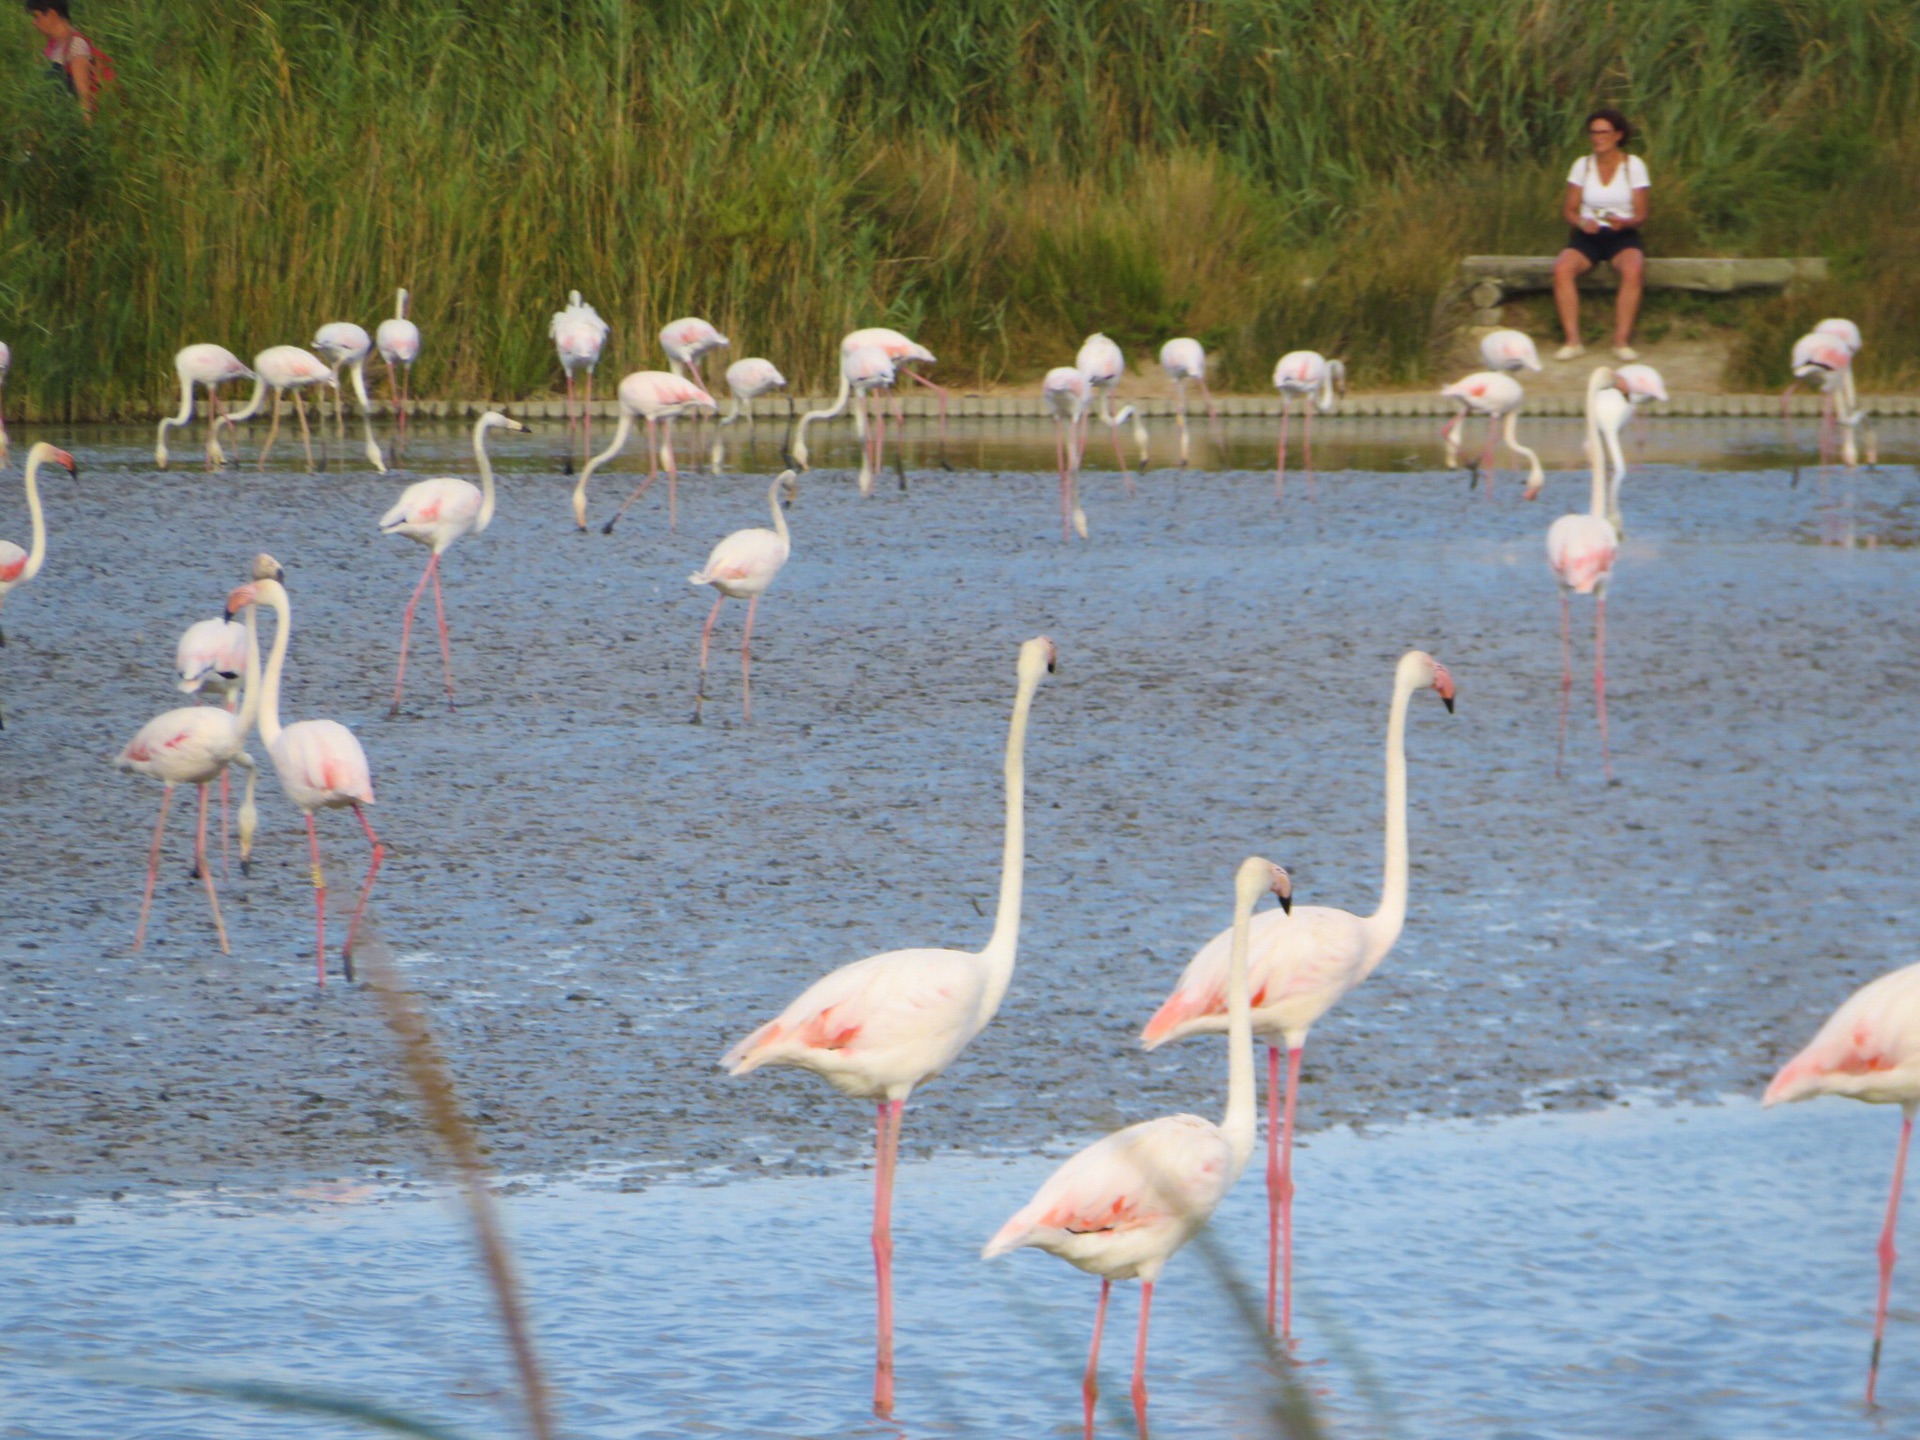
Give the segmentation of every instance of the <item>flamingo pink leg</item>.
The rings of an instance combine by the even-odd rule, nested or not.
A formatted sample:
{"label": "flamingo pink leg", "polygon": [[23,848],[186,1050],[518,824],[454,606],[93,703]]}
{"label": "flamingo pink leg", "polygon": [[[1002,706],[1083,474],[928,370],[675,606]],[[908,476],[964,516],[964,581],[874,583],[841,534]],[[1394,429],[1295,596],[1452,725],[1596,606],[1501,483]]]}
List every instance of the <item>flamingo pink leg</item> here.
{"label": "flamingo pink leg", "polygon": [[947,458],[948,422],[948,409],[949,389],[929,380],[909,368],[904,372],[908,378],[935,392],[938,404],[940,453],[942,464],[950,468]]}
{"label": "flamingo pink leg", "polygon": [[1087,1366],[1083,1380],[1084,1440],[1093,1440],[1095,1409],[1098,1396],[1097,1370],[1112,1283],[1111,1279],[1103,1278]]}
{"label": "flamingo pink leg", "polygon": [[451,672],[450,639],[445,614],[441,580],[436,555],[429,567],[432,574],[438,624],[443,655],[443,673],[448,705],[450,709],[455,708],[454,689]]}
{"label": "flamingo pink leg", "polygon": [[1556,778],[1562,778],[1564,763],[1564,756],[1572,683],[1570,625],[1570,600],[1568,592],[1563,588],[1561,592],[1561,630],[1563,661],[1563,672],[1560,690],[1559,738],[1556,762]]}
{"label": "flamingo pink leg", "polygon": [[575,379],[572,369],[567,369],[565,373],[567,391],[566,398],[567,440],[569,465],[572,461],[572,448],[579,425],[579,419],[576,415],[576,400]]}
{"label": "flamingo pink leg", "polygon": [[399,712],[410,643],[410,633],[416,607],[430,579],[434,577],[439,557],[437,551],[430,558],[404,612],[402,641],[395,687],[389,714],[393,715]]}
{"label": "flamingo pink leg", "polygon": [[411,361],[405,364],[401,388],[400,432],[403,448],[409,432]]}
{"label": "flamingo pink leg", "polygon": [[704,686],[707,670],[711,633],[726,597],[723,593],[717,593],[714,605],[702,630],[700,660],[700,679],[696,699],[695,721],[699,719],[701,707],[704,700]]}
{"label": "flamingo pink leg", "polygon": [[1145,1369],[1151,1304],[1154,1286],[1152,1282],[1143,1282],[1131,1394],[1140,1440],[1148,1440],[1148,1429],[1146,1411],[1148,1395],[1145,1380]]}
{"label": "flamingo pink leg", "polygon": [[741,653],[743,682],[743,722],[750,723],[750,646],[752,630],[759,596],[750,596]]}
{"label": "flamingo pink leg", "polygon": [[1068,541],[1070,533],[1070,512],[1067,445],[1064,422],[1056,416],[1056,452],[1060,473],[1060,506],[1063,543]]}
{"label": "flamingo pink leg", "polygon": [[355,803],[354,812],[369,840],[371,848],[370,863],[351,919],[343,953],[346,978],[350,981],[354,979],[352,959],[357,930],[362,918],[378,871],[384,859],[384,846],[368,821],[361,806]]}
{"label": "flamingo pink leg", "polygon": [[144,933],[155,888],[163,834],[174,786],[170,783],[164,786],[162,804],[156,825],[150,851],[149,863],[141,911],[133,949],[137,954],[143,946]]}
{"label": "flamingo pink leg", "polygon": [[[1287,1080],[1279,1161],[1277,1170],[1269,1169],[1270,1207],[1277,1198],[1279,1212],[1280,1302],[1280,1334],[1284,1339],[1291,1334],[1292,1207],[1295,1186],[1291,1174],[1291,1154],[1303,1053],[1303,1047],[1292,1047],[1288,1053]],[[1269,1325],[1271,1329],[1272,1310],[1270,1293],[1269,1306]]]}
{"label": "flamingo pink leg", "polygon": [[1909,1106],[1904,1115],[1884,1227],[1878,1246],[1880,1273],[1875,1326],[1865,1398],[1867,1407],[1873,1407],[1894,1266],[1897,1256],[1895,1241],[1897,1216],[1913,1127],[1913,1108]]}
{"label": "flamingo pink leg", "polygon": [[677,531],[677,466],[672,444],[672,419],[670,415],[661,426],[661,454],[668,480],[669,498],[670,531]]}
{"label": "flamingo pink leg", "polygon": [[1495,449],[1498,430],[1498,418],[1490,415],[1488,423],[1488,436],[1482,462],[1484,477],[1485,492],[1490,498],[1494,496],[1496,489]]}
{"label": "flamingo pink leg", "polygon": [[207,785],[200,784],[199,791],[198,821],[195,848],[196,867],[203,881],[209,900],[221,948],[223,954],[231,954],[227,938],[207,855],[206,832],[209,798]]}
{"label": "flamingo pink leg", "polygon": [[305,818],[310,842],[311,878],[314,888],[316,902],[317,948],[316,952],[317,984],[323,989],[325,984],[325,925],[326,887],[314,819],[311,812],[307,812]]}
{"label": "flamingo pink leg", "polygon": [[1603,594],[1597,597],[1596,614],[1596,640],[1595,685],[1597,710],[1603,750],[1603,766],[1606,779],[1610,782],[1612,778],[1608,732],[1608,723],[1606,702],[1604,653],[1605,647],[1605,600]]}
{"label": "flamingo pink leg", "polygon": [[876,1268],[877,1298],[877,1340],[874,1403],[875,1414],[883,1418],[891,1417],[894,1400],[893,1318],[891,1211],[892,1192],[904,1101],[879,1101],[877,1115],[875,1200],[872,1242]]}
{"label": "flamingo pink leg", "polygon": [[394,418],[394,435],[393,446],[397,451],[404,437],[402,423],[404,416],[401,406],[399,384],[395,368],[392,361],[383,358],[389,382],[389,399]]}
{"label": "flamingo pink leg", "polygon": [[1282,401],[1282,413],[1280,418],[1276,470],[1276,499],[1283,499],[1284,469],[1286,452],[1288,421],[1291,406],[1283,392]]}
{"label": "flamingo pink leg", "polygon": [[1131,474],[1126,460],[1117,425],[1109,423],[1108,426],[1117,462],[1130,492],[1132,493]]}
{"label": "flamingo pink leg", "polygon": [[1315,405],[1310,399],[1303,408],[1303,463],[1309,483],[1309,492],[1310,500],[1317,497],[1311,450],[1311,426]]}
{"label": "flamingo pink leg", "polygon": [[230,882],[229,853],[229,811],[230,779],[229,772],[223,768],[220,779],[220,834],[222,849],[222,883]]}
{"label": "flamingo pink leg", "polygon": [[1221,430],[1216,404],[1203,377],[1198,382],[1207,409],[1215,446],[1217,450],[1224,450],[1224,436]]}

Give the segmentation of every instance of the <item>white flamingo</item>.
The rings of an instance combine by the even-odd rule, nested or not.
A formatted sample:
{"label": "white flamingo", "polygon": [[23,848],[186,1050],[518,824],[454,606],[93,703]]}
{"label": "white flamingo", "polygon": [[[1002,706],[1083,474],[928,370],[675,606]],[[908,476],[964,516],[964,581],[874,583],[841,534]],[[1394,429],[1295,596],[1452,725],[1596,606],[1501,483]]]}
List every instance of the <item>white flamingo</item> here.
{"label": "white flamingo", "polygon": [[292,345],[271,346],[254,357],[256,380],[254,392],[243,409],[216,417],[214,431],[223,423],[231,427],[255,417],[262,410],[267,390],[274,392],[270,430],[256,462],[262,471],[277,437],[285,395],[292,392],[302,434],[308,471],[314,471],[311,435],[303,399],[304,389],[331,384],[338,390],[338,380],[331,367],[311,352]]}
{"label": "white flamingo", "polygon": [[[567,308],[552,314],[549,331],[566,379],[569,444],[567,470],[572,466],[572,434],[577,422],[581,432],[581,457],[583,462],[592,453],[590,431],[592,378],[611,327],[591,305],[584,303],[580,290],[570,291]],[[575,421],[576,377],[582,371],[585,375],[585,397]]]}
{"label": "white flamingo", "polygon": [[[396,413],[397,442],[404,447],[408,431],[411,370],[421,351],[421,331],[408,316],[410,297],[408,290],[401,288],[396,291],[395,315],[379,323],[375,333],[375,345],[386,367],[389,383],[390,402]],[[396,379],[396,366],[404,371],[404,379]]]}
{"label": "white flamingo", "polygon": [[1513,373],[1523,371],[1541,372],[1543,368],[1534,341],[1523,332],[1511,329],[1495,329],[1481,338],[1479,349],[1483,362],[1490,370]]}
{"label": "white flamingo", "polygon": [[1206,354],[1199,341],[1188,336],[1166,341],[1159,353],[1160,364],[1175,387],[1179,438],[1179,464],[1183,468],[1189,464],[1189,433],[1186,404],[1186,387],[1188,383],[1197,383],[1205,404],[1217,447],[1221,442],[1217,409],[1206,382]]}
{"label": "white flamingo", "polygon": [[727,598],[746,599],[748,606],[741,651],[743,690],[743,722],[750,722],[750,643],[759,597],[767,590],[790,556],[791,542],[781,500],[790,505],[797,494],[797,476],[789,469],[775,479],[767,494],[774,528],[752,527],[730,533],[715,545],[704,568],[687,576],[689,585],[713,585],[717,596],[701,634],[700,677],[693,722],[700,722],[712,629]]}
{"label": "white flamingo", "polygon": [[1343,362],[1326,358],[1318,352],[1308,350],[1287,353],[1277,362],[1273,375],[1273,385],[1282,393],[1276,468],[1276,496],[1283,496],[1287,430],[1292,397],[1302,396],[1303,428],[1303,458],[1311,493],[1314,487],[1311,448],[1311,423],[1314,412],[1329,413],[1334,409],[1337,394],[1345,389],[1346,373]]}
{"label": "white flamingo", "polygon": [[1149,436],[1136,406],[1128,405],[1116,413],[1112,408],[1115,388],[1127,374],[1124,355],[1117,343],[1102,333],[1096,332],[1084,341],[1076,357],[1075,366],[1085,374],[1096,395],[1098,416],[1107,427],[1129,494],[1133,493],[1132,478],[1119,440],[1119,428],[1130,420],[1142,467],[1147,465],[1149,457]]}
{"label": "white flamingo", "polygon": [[376,472],[387,473],[385,461],[373,432],[371,402],[365,381],[365,365],[373,347],[373,339],[363,327],[353,322],[327,322],[319,327],[312,342],[313,351],[329,364],[333,377],[336,439],[345,450],[343,403],[339,375],[344,366],[348,369],[363,427],[364,453]]}
{"label": "white flamingo", "polygon": [[[35,578],[44,564],[47,546],[47,530],[36,478],[40,465],[49,460],[61,465],[77,478],[78,470],[71,454],[44,442],[37,442],[29,450],[23,476],[23,483],[30,519],[30,547],[24,550],[13,542],[0,540],[0,606],[11,591]],[[0,626],[0,648],[6,645],[4,626]],[[4,716],[0,713],[0,729],[4,729]]]}
{"label": "white flamingo", "polygon": [[725,444],[724,429],[742,418],[746,420],[749,448],[754,444],[754,420],[753,401],[775,391],[786,390],[788,381],[771,361],[757,357],[750,357],[730,364],[725,373],[731,399],[729,410],[717,423],[710,459],[713,474],[722,473]]}
{"label": "white flamingo", "polygon": [[1076,367],[1055,367],[1043,378],[1042,393],[1056,424],[1056,447],[1060,478],[1061,534],[1062,541],[1070,541],[1070,525],[1084,540],[1088,534],[1087,519],[1079,501],[1077,484],[1085,443],[1086,420],[1092,400],[1092,388],[1086,374]]}
{"label": "white flamingo", "polygon": [[[247,626],[224,618],[209,618],[190,625],[175,646],[176,689],[185,694],[204,694],[220,702],[230,712],[236,708],[242,691],[248,652],[249,639]],[[222,880],[228,877],[228,849],[230,775],[224,770],[220,773]]]}
{"label": "white flamingo", "polygon": [[719,409],[711,395],[692,380],[671,372],[639,371],[624,377],[618,386],[619,420],[612,443],[583,467],[571,499],[579,530],[585,531],[587,487],[593,472],[620,452],[631,434],[636,416],[646,421],[649,445],[649,472],[646,481],[634,490],[602,530],[609,535],[626,511],[652,484],[663,460],[668,479],[670,529],[677,529],[677,467],[672,447],[672,420],[681,417]]}
{"label": "white flamingo", "polygon": [[1546,543],[1549,564],[1560,586],[1563,653],[1559,738],[1556,775],[1562,773],[1571,685],[1570,598],[1573,594],[1592,594],[1596,602],[1595,696],[1606,777],[1611,779],[1605,687],[1604,651],[1606,590],[1619,545],[1622,524],[1618,507],[1619,486],[1626,467],[1619,434],[1630,412],[1630,403],[1615,385],[1612,370],[1599,366],[1589,377],[1586,404],[1586,448],[1592,469],[1589,513],[1563,515],[1548,528]]}
{"label": "white flamingo", "polygon": [[218,442],[217,432],[220,415],[218,386],[236,381],[256,379],[255,373],[226,348],[213,343],[188,345],[176,353],[174,364],[181,388],[181,408],[177,415],[162,418],[158,425],[155,452],[156,468],[167,469],[170,457],[165,435],[169,428],[186,426],[191,423],[194,403],[193,390],[196,385],[204,387],[207,393],[207,416],[206,465],[209,471],[225,464],[225,456]]}
{"label": "white flamingo", "polygon": [[1530,469],[1522,498],[1535,499],[1546,478],[1536,453],[1519,442],[1517,435],[1517,415],[1525,399],[1524,390],[1511,375],[1500,372],[1477,372],[1442,388],[1441,395],[1459,401],[1460,409],[1442,429],[1446,450],[1446,464],[1451,468],[1460,465],[1459,434],[1466,416],[1469,412],[1488,416],[1488,432],[1484,455],[1476,468],[1485,472],[1487,493],[1493,494],[1495,480],[1494,449],[1502,418],[1505,422],[1504,437],[1508,450],[1527,459]]}

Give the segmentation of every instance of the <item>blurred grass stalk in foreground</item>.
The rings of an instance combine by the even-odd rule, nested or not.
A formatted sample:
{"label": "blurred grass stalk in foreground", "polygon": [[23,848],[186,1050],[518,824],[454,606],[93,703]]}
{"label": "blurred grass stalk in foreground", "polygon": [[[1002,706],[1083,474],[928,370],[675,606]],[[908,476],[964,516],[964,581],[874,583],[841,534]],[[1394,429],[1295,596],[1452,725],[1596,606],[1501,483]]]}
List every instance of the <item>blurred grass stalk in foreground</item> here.
{"label": "blurred grass stalk in foreground", "polygon": [[1638,124],[1656,183],[1650,241],[1660,253],[1828,254],[1837,278],[1818,292],[1743,305],[1736,382],[1781,385],[1790,338],[1821,313],[1852,313],[1869,329],[1860,380],[1868,390],[1920,380],[1920,9],[1903,0],[1496,0],[1470,7],[1437,0],[1173,0],[953,0],[743,4],[743,0],[428,0],[402,5],[351,0],[85,0],[78,20],[113,55],[120,79],[89,133],[25,39],[7,49],[0,108],[0,331],[16,353],[8,400],[28,418],[109,418],[172,408],[174,348],[210,339],[242,352],[307,339],[322,320],[377,321],[405,284],[426,337],[414,393],[509,398],[548,393],[558,378],[546,318],[577,287],[615,324],[604,371],[659,366],[654,334],[668,318],[698,312],[809,391],[830,388],[837,336],[857,324],[890,323],[931,345],[954,381],[1026,381],[1104,328],[1137,359],[1173,333],[1197,334],[1216,355],[1219,387],[1264,392],[1275,355],[1303,345],[1346,356],[1360,386],[1428,379],[1431,300],[1462,253],[1552,253],[1563,178],[1592,104],[1620,104]]}

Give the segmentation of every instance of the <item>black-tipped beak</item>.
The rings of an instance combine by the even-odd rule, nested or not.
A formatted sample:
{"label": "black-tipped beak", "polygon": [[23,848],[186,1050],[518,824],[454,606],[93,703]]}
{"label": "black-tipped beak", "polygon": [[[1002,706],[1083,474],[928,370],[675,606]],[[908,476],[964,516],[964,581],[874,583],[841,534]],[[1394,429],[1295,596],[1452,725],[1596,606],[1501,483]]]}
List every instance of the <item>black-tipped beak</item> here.
{"label": "black-tipped beak", "polygon": [[1284,913],[1290,914],[1292,909],[1292,898],[1290,894],[1276,896],[1278,902]]}
{"label": "black-tipped beak", "polygon": [[1452,695],[1442,697],[1443,703],[1450,714],[1455,712],[1455,700]]}
{"label": "black-tipped beak", "polygon": [[229,622],[233,620],[237,612],[232,607],[227,607],[224,611],[224,619]]}

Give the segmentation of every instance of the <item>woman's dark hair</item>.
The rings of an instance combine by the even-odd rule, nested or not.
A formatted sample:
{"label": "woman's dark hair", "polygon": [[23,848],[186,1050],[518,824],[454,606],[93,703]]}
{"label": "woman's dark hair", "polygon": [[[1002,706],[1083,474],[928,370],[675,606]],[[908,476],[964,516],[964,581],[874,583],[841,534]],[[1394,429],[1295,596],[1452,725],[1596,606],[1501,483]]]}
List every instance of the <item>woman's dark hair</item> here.
{"label": "woman's dark hair", "polygon": [[1619,143],[1624,146],[1632,136],[1632,126],[1623,113],[1617,109],[1609,107],[1599,109],[1588,115],[1583,123],[1583,127],[1590,127],[1594,120],[1605,120],[1619,133],[1620,139]]}
{"label": "woman's dark hair", "polygon": [[28,13],[54,12],[65,19],[71,19],[68,0],[26,0],[25,7]]}

